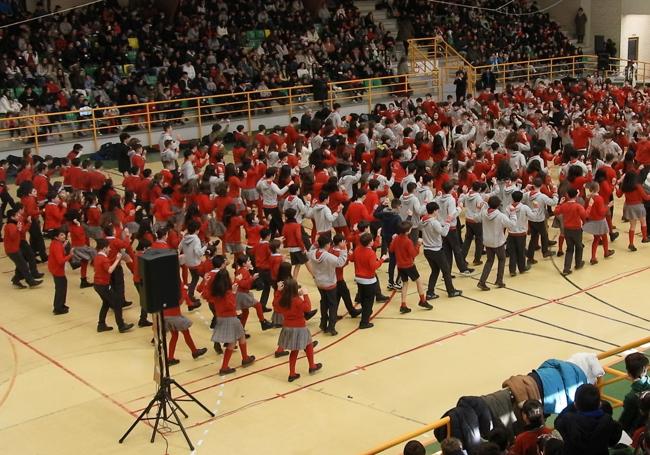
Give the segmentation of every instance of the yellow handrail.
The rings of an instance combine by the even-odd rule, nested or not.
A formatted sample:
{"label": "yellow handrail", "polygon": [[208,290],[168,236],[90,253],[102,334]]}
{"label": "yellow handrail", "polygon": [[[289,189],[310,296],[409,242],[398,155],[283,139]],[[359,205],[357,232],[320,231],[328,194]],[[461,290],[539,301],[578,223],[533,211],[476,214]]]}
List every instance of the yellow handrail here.
{"label": "yellow handrail", "polygon": [[[386,442],[374,448],[362,453],[362,455],[375,455],[397,446],[443,426],[447,426],[447,434],[451,434],[450,417],[446,417],[418,429],[402,435]],[[650,344],[650,336],[640,339],[598,354],[597,357],[601,361],[646,344]],[[602,390],[606,385],[626,379],[620,376],[623,374],[606,366],[604,368],[606,372],[619,376],[614,380],[605,381],[600,377],[596,385],[601,389],[601,394],[602,398],[611,402],[614,407],[618,407],[622,406],[622,401],[603,393]]]}

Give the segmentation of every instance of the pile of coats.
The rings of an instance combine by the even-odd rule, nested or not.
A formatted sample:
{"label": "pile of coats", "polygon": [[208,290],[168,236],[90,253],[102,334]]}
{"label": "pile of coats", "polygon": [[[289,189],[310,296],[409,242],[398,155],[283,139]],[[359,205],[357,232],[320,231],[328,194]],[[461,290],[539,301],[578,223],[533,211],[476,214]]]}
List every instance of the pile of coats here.
{"label": "pile of coats", "polygon": [[489,395],[461,397],[454,408],[447,411],[442,417],[450,416],[451,434],[447,434],[447,427],[442,427],[433,431],[439,442],[449,436],[460,439],[470,455],[487,437],[488,433],[497,427],[504,428],[512,438],[522,431],[524,425],[520,412],[521,407],[526,400],[533,399],[542,401],[545,415],[557,414],[572,403],[577,389],[580,385],[587,383],[595,384],[598,377],[604,375],[604,371],[595,354],[579,352],[566,361],[551,359],[544,362],[536,369],[525,375],[512,376],[503,382],[502,389]]}

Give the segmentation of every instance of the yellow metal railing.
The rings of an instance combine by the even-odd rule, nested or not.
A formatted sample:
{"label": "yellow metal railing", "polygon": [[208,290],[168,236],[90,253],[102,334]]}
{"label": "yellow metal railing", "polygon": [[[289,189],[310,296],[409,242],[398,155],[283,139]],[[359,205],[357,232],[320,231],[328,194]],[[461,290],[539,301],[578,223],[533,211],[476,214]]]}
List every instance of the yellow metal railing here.
{"label": "yellow metal railing", "polygon": [[[622,406],[623,402],[616,398],[607,395],[603,393],[603,388],[608,385],[624,380],[629,379],[625,373],[612,368],[608,364],[615,363],[609,359],[622,353],[650,343],[650,337],[646,337],[641,339],[599,354],[597,356],[600,361],[605,364],[604,368],[605,372],[616,377],[608,380],[599,377],[597,385],[601,391],[602,398],[610,402],[614,408]],[[413,439],[418,438],[438,428],[445,426],[447,427],[447,434],[451,434],[451,426],[449,416],[439,420],[406,434],[397,437],[363,453],[362,455],[376,455],[385,452]],[[437,441],[433,438],[432,440],[424,441],[423,444],[427,446]]]}
{"label": "yellow metal railing", "polygon": [[328,83],[328,97],[323,100],[314,100],[312,86],[308,85],[180,99],[90,109],[82,116],[80,111],[57,112],[50,114],[44,113],[0,118],[0,150],[33,146],[37,152],[48,141],[63,139],[64,135],[74,137],[91,137],[96,151],[102,136],[116,133],[125,129],[145,132],[149,147],[158,144],[152,134],[168,122],[178,122],[197,128],[194,137],[201,137],[209,132],[211,123],[228,118],[246,123],[248,131],[252,130],[254,118],[265,113],[290,117],[301,113],[308,109],[320,109],[324,104],[332,108],[334,103],[358,102],[366,105],[369,112],[377,102],[390,102],[392,96],[402,96],[408,91],[412,96],[423,96],[428,93],[437,95],[440,88],[438,71],[432,68],[428,71],[409,74],[332,82]]}
{"label": "yellow metal railing", "polygon": [[[530,83],[538,79],[556,79],[568,76],[573,77],[578,77],[585,74],[595,74],[598,70],[598,57],[594,55],[576,55],[502,63],[491,65],[474,66],[466,58],[440,37],[413,39],[409,40],[409,61],[411,65],[411,72],[429,65],[440,70],[440,80],[444,84],[454,80],[456,71],[462,67],[467,73],[468,79],[468,93],[474,93],[477,81],[481,79],[482,73],[488,69],[491,69],[498,84],[503,87],[507,84],[524,83]],[[650,77],[650,64],[644,64],[638,63],[638,72],[644,78],[638,77],[638,81],[644,81],[646,76]],[[616,68],[609,69],[613,72]]]}
{"label": "yellow metal railing", "polygon": [[621,78],[637,84],[650,83],[650,62],[637,61],[633,61],[625,59],[615,58],[610,58],[606,75],[611,78]]}

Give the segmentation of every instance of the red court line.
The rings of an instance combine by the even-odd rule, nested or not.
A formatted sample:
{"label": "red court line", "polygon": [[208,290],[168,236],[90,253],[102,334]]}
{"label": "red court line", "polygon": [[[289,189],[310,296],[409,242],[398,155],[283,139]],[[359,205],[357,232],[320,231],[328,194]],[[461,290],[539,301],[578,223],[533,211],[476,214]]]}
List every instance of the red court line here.
{"label": "red court line", "polygon": [[32,345],[15,334],[2,326],[0,326],[0,330],[2,331],[10,337],[34,352],[81,383],[88,387],[123,410],[131,416],[134,416],[127,407],[113,398],[112,397],[81,377],[73,371],[66,367],[50,356]]}
{"label": "red court line", "polygon": [[[228,383],[270,370],[288,364],[288,361],[285,361],[238,376],[210,385],[191,391],[190,393],[194,394]],[[338,338],[334,341],[321,349],[315,350],[315,354],[321,352],[341,342],[360,330],[357,325],[355,329],[344,335]],[[395,294],[394,290],[388,300],[371,316],[371,320],[380,314],[389,304]],[[134,410],[133,413],[135,414],[142,411],[145,408]],[[183,394],[175,398],[180,398],[185,397],[185,395]],[[304,355],[299,357],[300,360],[305,357]],[[207,377],[215,376],[214,374]]]}
{"label": "red court line", "polygon": [[593,285],[584,289],[578,290],[568,295],[553,299],[525,308],[507,314],[501,317],[490,320],[440,337],[405,350],[398,353],[387,356],[364,365],[358,366],[342,372],[313,382],[296,388],[284,393],[275,393],[271,397],[247,404],[241,407],[215,417],[197,422],[186,427],[186,429],[197,427],[211,421],[229,416],[241,411],[249,407],[275,400],[279,398],[284,398],[298,392],[322,383],[348,375],[354,372],[374,366],[395,358],[404,355],[458,336],[462,336],[466,334],[493,324],[553,303],[557,303],[561,300],[575,296],[620,280],[627,277],[635,275],[644,271],[650,270],[650,266],[648,266]]}
{"label": "red court line", "polygon": [[18,358],[16,348],[12,338],[8,337],[7,339],[11,348],[12,354],[13,364],[13,368],[10,381],[9,382],[7,390],[4,394],[0,399],[0,408],[5,403],[11,392],[15,383],[17,377],[18,369]]}

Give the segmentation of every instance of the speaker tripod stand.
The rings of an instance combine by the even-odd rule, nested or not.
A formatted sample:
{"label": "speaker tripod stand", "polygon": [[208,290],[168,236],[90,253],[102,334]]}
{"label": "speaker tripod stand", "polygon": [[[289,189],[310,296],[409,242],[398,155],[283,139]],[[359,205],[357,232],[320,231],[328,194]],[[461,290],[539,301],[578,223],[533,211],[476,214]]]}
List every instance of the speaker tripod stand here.
{"label": "speaker tripod stand", "polygon": [[[150,443],[154,442],[161,421],[179,427],[190,449],[194,451],[194,447],[186,431],[180,418],[179,413],[188,418],[187,414],[178,403],[183,402],[194,402],[213,418],[215,413],[212,412],[174,379],[170,377],[167,356],[166,334],[163,311],[154,314],[156,365],[155,377],[158,384],[157,392],[146,407],[120,439],[119,444],[124,441],[139,422],[146,422],[153,421],[153,428]],[[171,389],[172,385],[176,387],[184,394],[186,398],[173,398]],[[149,415],[156,406],[155,416]]]}

